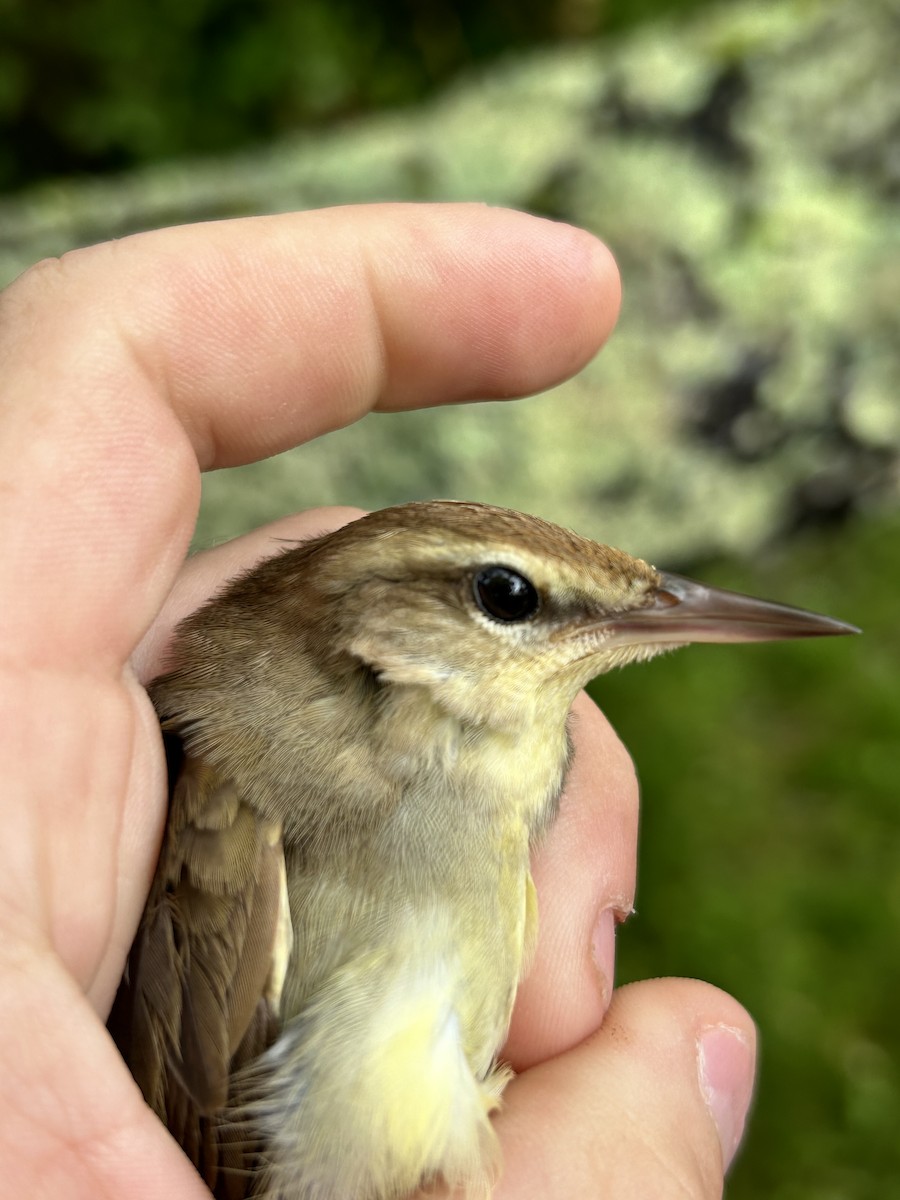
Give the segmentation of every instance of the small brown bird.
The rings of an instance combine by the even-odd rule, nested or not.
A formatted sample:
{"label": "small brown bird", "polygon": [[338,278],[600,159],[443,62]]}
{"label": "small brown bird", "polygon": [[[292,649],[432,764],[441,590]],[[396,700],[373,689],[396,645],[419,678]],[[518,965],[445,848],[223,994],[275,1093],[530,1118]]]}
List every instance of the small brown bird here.
{"label": "small brown bird", "polygon": [[529,853],[555,815],[571,754],[566,718],[577,690],[599,673],[689,642],[737,642],[849,633],[852,627],[823,616],[703,586],[529,516],[476,504],[435,502],[389,508],[260,563],[182,623],[173,642],[170,669],[151,689],[172,752],[171,805],[158,867],[110,1025],[142,1092],[219,1197],[294,1200],[394,1200],[437,1178],[484,1195],[496,1168],[490,1118],[510,1072],[498,1061],[517,987],[536,937],[536,903],[529,870]]}

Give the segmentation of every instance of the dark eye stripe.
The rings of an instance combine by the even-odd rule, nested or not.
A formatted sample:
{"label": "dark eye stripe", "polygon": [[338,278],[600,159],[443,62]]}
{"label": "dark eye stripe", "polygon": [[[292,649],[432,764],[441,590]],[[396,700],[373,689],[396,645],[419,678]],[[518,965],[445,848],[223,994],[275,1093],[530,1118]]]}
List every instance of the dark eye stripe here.
{"label": "dark eye stripe", "polygon": [[494,565],[481,569],[475,576],[473,582],[473,592],[478,605],[485,614],[495,620],[506,623],[511,623],[529,620],[538,612],[540,605],[539,595],[535,587],[524,575],[504,566]]}

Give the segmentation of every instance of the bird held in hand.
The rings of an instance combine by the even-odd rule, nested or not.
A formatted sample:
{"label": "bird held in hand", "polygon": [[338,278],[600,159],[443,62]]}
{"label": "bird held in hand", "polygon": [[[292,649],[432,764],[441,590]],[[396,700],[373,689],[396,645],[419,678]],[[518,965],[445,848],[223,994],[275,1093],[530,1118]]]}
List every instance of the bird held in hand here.
{"label": "bird held in hand", "polygon": [[109,1026],[144,1094],[218,1196],[305,1200],[394,1200],[437,1178],[483,1196],[497,1168],[490,1119],[510,1072],[498,1061],[518,984],[536,939],[536,906],[528,856],[555,813],[570,757],[566,715],[578,690],[597,674],[689,642],[737,642],[847,633],[853,628],[823,616],[702,586],[533,517],[477,504],[432,501],[389,508],[260,563],[179,625],[167,671],[150,690],[171,750],[171,803],[159,863]]}

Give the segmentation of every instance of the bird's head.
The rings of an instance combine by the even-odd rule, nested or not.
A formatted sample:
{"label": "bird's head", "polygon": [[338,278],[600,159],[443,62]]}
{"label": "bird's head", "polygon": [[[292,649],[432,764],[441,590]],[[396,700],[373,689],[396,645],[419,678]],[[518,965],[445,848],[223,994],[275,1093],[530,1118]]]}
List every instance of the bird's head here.
{"label": "bird's head", "polygon": [[541,520],[512,511],[472,503],[428,502],[405,505],[370,514],[311,545],[301,564],[305,579],[314,581],[315,604],[327,615],[328,637],[385,684],[424,688],[434,703],[463,722],[509,729],[522,728],[553,709],[562,721],[579,687],[604,671],[692,642],[739,642],[852,632],[852,627],[815,614],[711,588],[655,569],[644,561]]}

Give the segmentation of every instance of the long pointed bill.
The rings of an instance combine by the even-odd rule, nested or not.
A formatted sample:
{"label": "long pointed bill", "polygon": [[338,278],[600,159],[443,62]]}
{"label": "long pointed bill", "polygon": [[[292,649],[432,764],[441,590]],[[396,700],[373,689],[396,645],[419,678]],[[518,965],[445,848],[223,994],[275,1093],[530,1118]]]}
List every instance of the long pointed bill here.
{"label": "long pointed bill", "polygon": [[859,633],[859,629],[849,624],[813,612],[704,585],[672,573],[661,572],[659,588],[651,605],[615,617],[608,621],[618,641],[694,643],[700,642],[727,643],[779,640],[806,637],[841,635]]}

